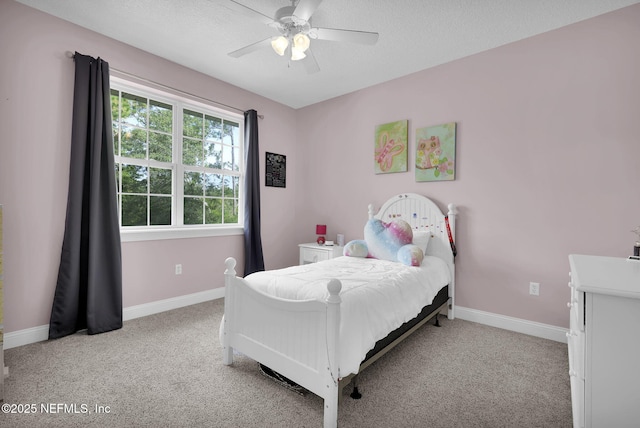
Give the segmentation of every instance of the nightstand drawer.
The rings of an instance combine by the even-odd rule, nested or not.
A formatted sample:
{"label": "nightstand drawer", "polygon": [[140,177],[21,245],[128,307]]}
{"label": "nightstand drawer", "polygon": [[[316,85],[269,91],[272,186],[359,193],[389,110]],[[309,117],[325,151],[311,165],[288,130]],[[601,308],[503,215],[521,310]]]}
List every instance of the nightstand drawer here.
{"label": "nightstand drawer", "polygon": [[329,246],[319,245],[315,243],[309,243],[305,244],[299,244],[299,265],[319,262],[320,261],[328,260],[342,255],[344,247],[340,246]]}
{"label": "nightstand drawer", "polygon": [[329,259],[331,253],[325,250],[306,248],[302,247],[300,251],[301,264],[314,263],[325,260]]}

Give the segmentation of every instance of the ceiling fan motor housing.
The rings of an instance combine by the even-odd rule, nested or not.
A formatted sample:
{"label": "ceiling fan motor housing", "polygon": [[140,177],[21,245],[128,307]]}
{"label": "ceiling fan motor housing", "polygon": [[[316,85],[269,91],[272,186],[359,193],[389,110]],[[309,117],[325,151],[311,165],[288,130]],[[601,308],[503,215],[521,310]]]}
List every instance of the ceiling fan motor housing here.
{"label": "ceiling fan motor housing", "polygon": [[274,20],[276,23],[279,30],[283,35],[288,36],[293,33],[294,34],[300,33],[307,34],[311,28],[310,21],[298,18],[293,14],[296,8],[295,6],[286,6],[277,10],[275,14]]}

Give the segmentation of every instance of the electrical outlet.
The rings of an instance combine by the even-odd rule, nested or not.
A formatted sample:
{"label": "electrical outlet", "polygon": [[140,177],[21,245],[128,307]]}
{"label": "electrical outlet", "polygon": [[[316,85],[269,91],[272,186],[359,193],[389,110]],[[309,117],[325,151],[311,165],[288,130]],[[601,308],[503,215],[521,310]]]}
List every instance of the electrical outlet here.
{"label": "electrical outlet", "polygon": [[175,267],[175,274],[177,275],[181,275],[182,273],[182,265],[180,264],[176,264]]}
{"label": "electrical outlet", "polygon": [[535,282],[530,282],[529,291],[530,295],[533,295],[538,296],[539,294],[540,288],[540,284]]}

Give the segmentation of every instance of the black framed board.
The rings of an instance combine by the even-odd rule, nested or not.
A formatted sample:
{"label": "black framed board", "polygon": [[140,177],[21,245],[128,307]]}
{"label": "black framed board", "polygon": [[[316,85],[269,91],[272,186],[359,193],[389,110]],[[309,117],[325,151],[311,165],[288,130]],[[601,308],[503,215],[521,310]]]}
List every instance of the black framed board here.
{"label": "black framed board", "polygon": [[266,160],[265,185],[272,187],[279,187],[286,188],[286,156],[284,155],[274,153],[266,152]]}

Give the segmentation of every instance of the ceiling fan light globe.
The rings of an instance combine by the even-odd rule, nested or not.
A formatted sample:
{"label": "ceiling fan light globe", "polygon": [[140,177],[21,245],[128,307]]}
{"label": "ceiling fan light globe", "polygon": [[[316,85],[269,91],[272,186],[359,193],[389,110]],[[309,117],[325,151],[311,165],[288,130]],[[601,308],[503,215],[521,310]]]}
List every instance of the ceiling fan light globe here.
{"label": "ceiling fan light globe", "polygon": [[283,56],[288,46],[288,41],[285,37],[281,36],[280,36],[270,42],[274,50],[278,55]]}
{"label": "ceiling fan light globe", "polygon": [[309,37],[305,34],[301,33],[299,33],[294,36],[293,40],[293,44],[296,49],[298,49],[303,52],[307,50],[308,49],[310,45],[310,41]]}
{"label": "ceiling fan light globe", "polygon": [[303,50],[299,49],[294,46],[291,50],[291,60],[295,61],[300,60],[305,58],[306,56]]}

